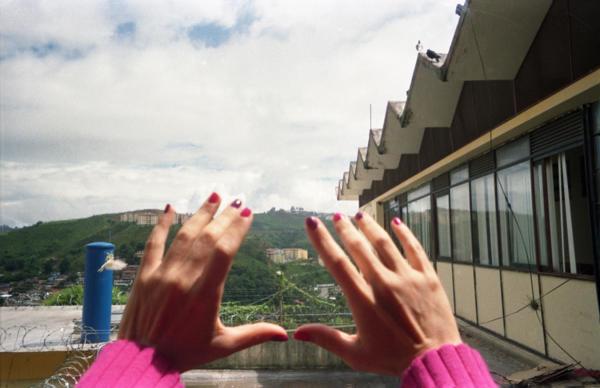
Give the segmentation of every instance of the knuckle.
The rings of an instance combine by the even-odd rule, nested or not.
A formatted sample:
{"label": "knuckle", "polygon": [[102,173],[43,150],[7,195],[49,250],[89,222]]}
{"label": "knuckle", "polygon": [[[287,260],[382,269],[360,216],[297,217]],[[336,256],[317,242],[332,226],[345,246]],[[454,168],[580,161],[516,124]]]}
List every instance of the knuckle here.
{"label": "knuckle", "polygon": [[380,248],[384,248],[389,246],[389,238],[385,235],[378,234],[378,235],[374,237],[373,241],[373,245],[376,247]]}
{"label": "knuckle", "polygon": [[185,229],[181,229],[179,233],[177,235],[176,239],[182,243],[187,244],[185,243],[190,243],[194,240],[194,236],[193,235],[189,230]]}
{"label": "knuckle", "polygon": [[202,236],[201,238],[203,242],[209,245],[216,245],[217,242],[219,238],[217,231],[213,229],[208,228],[203,231]]}
{"label": "knuckle", "polygon": [[145,244],[145,251],[148,251],[153,250],[159,248],[161,244],[153,238],[151,238],[147,240]]}
{"label": "knuckle", "polygon": [[347,244],[350,250],[357,251],[361,250],[363,246],[363,244],[361,240],[357,238],[353,238],[349,240]]}
{"label": "knuckle", "polygon": [[232,256],[233,256],[234,253],[231,247],[227,244],[221,243],[217,243],[215,246],[215,255],[218,257],[224,257],[228,258]]}

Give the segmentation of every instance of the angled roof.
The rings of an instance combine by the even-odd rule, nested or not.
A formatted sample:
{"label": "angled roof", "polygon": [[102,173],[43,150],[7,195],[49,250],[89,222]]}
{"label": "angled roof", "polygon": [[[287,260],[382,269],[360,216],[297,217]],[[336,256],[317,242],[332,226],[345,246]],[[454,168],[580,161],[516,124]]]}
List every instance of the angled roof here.
{"label": "angled roof", "polygon": [[337,189],[337,199],[342,200],[355,200],[366,189],[370,189],[373,181],[382,179],[385,170],[398,168],[402,154],[418,154],[425,129],[429,127],[447,128],[451,125],[464,82],[471,80],[512,80],[516,75],[553,0],[505,0],[501,1],[481,0],[467,0],[452,41],[449,54],[441,54],[438,61],[432,60],[423,53],[418,52],[407,101],[388,101],[382,130],[370,130],[367,146],[359,149],[356,161],[344,175]]}

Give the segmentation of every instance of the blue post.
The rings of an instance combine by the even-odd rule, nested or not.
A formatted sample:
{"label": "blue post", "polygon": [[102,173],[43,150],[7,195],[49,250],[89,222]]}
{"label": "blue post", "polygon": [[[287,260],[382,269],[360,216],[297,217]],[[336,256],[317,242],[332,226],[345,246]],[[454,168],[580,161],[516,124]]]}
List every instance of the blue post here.
{"label": "blue post", "polygon": [[110,331],[112,295],[113,271],[106,269],[99,273],[98,270],[105,262],[108,254],[113,254],[115,248],[113,244],[104,242],[95,242],[86,245],[86,254],[84,284],[83,319],[82,338],[82,342],[89,342],[94,343],[101,342],[105,342],[109,341]]}

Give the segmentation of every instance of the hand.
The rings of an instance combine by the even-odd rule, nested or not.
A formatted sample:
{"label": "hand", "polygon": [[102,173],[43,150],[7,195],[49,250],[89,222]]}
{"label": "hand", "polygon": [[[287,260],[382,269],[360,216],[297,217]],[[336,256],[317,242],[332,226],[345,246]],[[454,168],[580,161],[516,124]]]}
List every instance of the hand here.
{"label": "hand", "polygon": [[384,374],[401,375],[414,358],[428,350],[437,348],[445,344],[461,344],[461,338],[449,302],[435,271],[422,247],[406,225],[397,218],[392,221],[392,228],[404,248],[406,259],[398,250],[387,233],[368,215],[359,212],[355,218],[362,235],[347,218],[337,214],[333,217],[335,230],[360,271],[360,273],[317,218],[309,217],[306,221],[308,236],[329,270],[344,291],[356,325],[356,334],[348,334],[321,324],[310,324],[299,327],[294,334],[295,339],[312,342],[336,354],[355,369]]}
{"label": "hand", "polygon": [[233,259],[250,227],[253,213],[247,208],[241,210],[241,201],[235,201],[217,217],[213,219],[221,201],[217,194],[213,193],[197,212],[182,226],[164,257],[166,239],[175,214],[174,210],[168,205],[148,239],[138,274],[121,323],[119,338],[135,341],[143,345],[152,346],[170,362],[171,366],[180,371],[184,371],[254,345],[270,340],[283,341],[289,339],[284,329],[276,325],[265,323],[252,324],[235,327],[225,327],[219,317],[220,302],[223,294],[224,284]]}

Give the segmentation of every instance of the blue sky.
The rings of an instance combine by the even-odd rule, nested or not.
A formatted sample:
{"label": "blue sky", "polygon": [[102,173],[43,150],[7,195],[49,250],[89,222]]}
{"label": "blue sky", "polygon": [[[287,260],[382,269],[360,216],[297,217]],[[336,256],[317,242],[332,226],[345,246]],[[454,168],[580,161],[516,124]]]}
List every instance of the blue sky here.
{"label": "blue sky", "polygon": [[420,39],[425,47],[444,52],[448,49],[457,20],[452,1],[379,1],[367,2],[317,1],[176,1],[47,2],[34,1],[0,2],[0,223],[22,225],[41,220],[61,219],[150,207],[160,208],[170,201],[178,211],[191,211],[214,189],[228,199],[240,196],[256,211],[297,206],[322,211],[355,212],[356,202],[337,202],[334,193],[335,184],[368,136],[369,104],[373,104],[373,126],[381,125],[387,100],[405,99],[416,57],[415,42]]}

